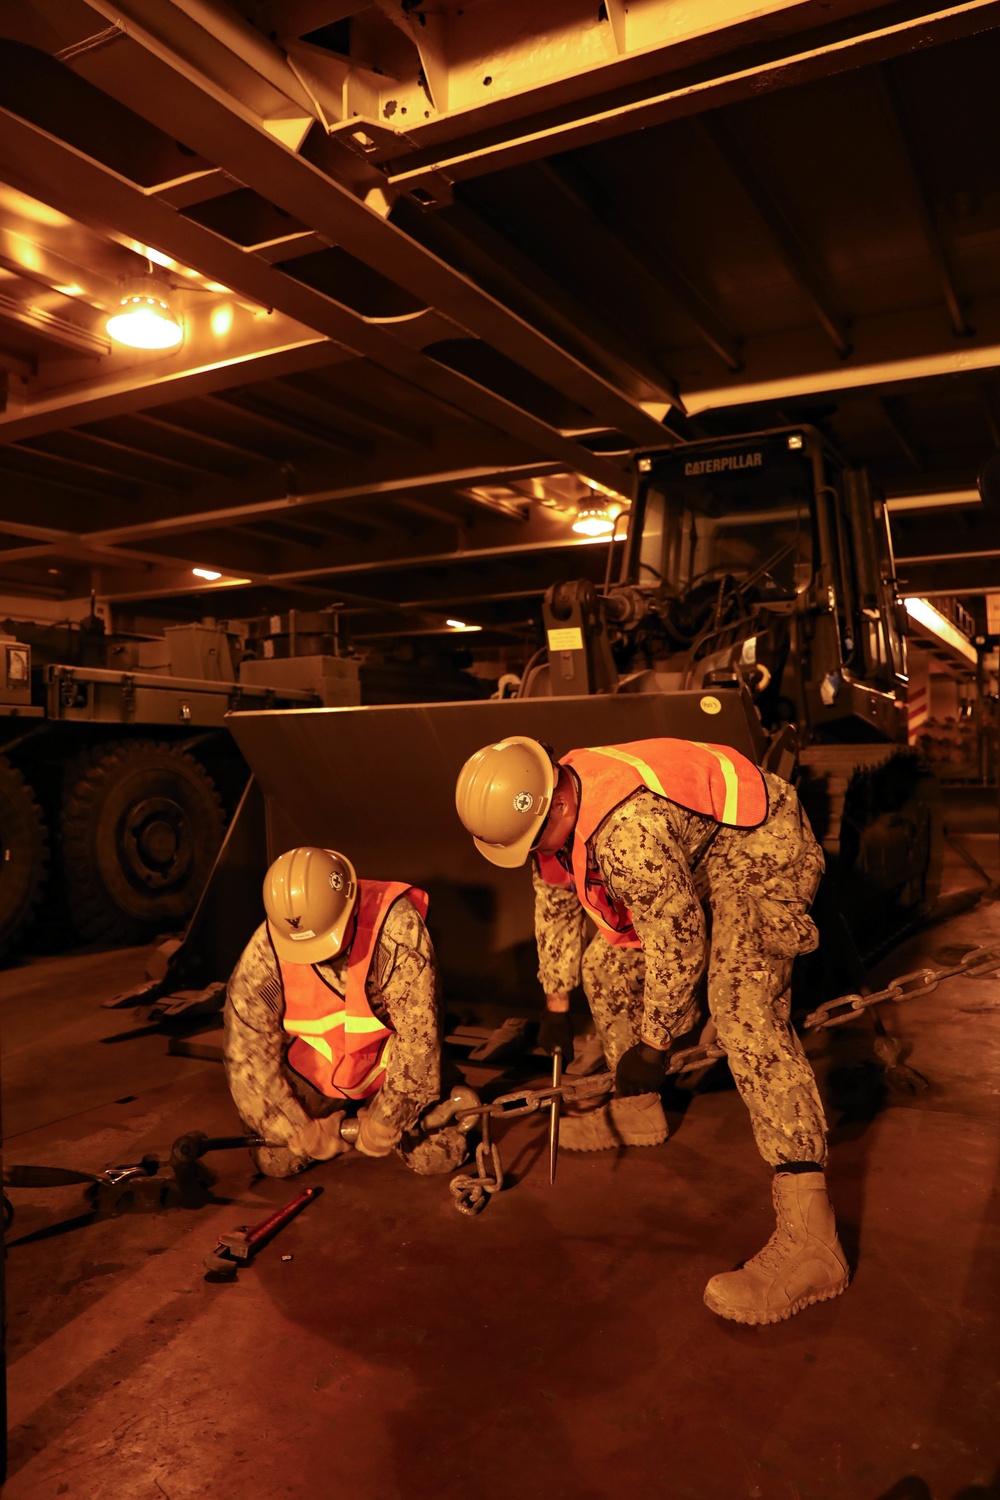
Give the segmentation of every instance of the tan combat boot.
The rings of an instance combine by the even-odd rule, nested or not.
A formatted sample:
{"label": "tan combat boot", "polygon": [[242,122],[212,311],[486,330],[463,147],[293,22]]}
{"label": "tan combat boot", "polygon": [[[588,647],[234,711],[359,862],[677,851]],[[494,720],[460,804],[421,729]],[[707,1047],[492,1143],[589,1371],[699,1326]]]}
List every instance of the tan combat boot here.
{"label": "tan combat boot", "polygon": [[840,1295],[848,1287],[849,1275],[846,1259],[839,1243],[833,1211],[828,1199],[824,1174],[819,1172],[797,1174],[776,1172],[772,1189],[778,1226],[765,1247],[738,1270],[715,1275],[705,1289],[704,1300],[710,1310],[727,1319],[746,1324],[765,1324],[784,1320],[809,1305]]}
{"label": "tan combat boot", "polygon": [[563,1116],[560,1127],[560,1145],[571,1151],[595,1151],[625,1146],[653,1146],[667,1140],[668,1126],[659,1093],[647,1093],[624,1097],[615,1097],[600,1107],[584,1113]]}

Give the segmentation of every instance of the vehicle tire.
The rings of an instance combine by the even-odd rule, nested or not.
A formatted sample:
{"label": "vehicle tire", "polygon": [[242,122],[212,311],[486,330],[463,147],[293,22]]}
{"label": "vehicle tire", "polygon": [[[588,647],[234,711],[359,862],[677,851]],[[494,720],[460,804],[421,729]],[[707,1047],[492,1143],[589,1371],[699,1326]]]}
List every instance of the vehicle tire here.
{"label": "vehicle tire", "polygon": [[0,956],[12,948],[30,920],[42,895],[48,864],[48,841],[44,819],[32,789],[21,774],[5,758],[0,757],[0,895]]}
{"label": "vehicle tire", "polygon": [[220,799],[211,779],[194,757],[172,746],[145,740],[104,743],[76,759],[67,775],[61,817],[64,892],[72,925],[82,940],[139,941],[183,925],[194,910],[222,841],[225,820]]}

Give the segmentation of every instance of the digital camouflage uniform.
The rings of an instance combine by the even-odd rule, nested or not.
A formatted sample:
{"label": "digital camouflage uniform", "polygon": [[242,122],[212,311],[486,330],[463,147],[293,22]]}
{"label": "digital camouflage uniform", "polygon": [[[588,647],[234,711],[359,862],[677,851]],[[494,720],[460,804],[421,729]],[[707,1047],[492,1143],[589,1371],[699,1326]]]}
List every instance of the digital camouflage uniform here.
{"label": "digital camouflage uniform", "polygon": [[766,821],[754,830],[721,826],[699,862],[695,857],[715,826],[713,819],[690,812],[643,787],[632,794],[608,816],[592,838],[593,851],[609,893],[629,907],[642,948],[618,948],[598,933],[583,951],[587,918],[572,888],[546,885],[534,865],[535,919],[540,981],[546,993],[569,990],[582,981],[610,1068],[642,1036],[664,1046],[691,1029],[697,1014],[695,990],[707,964],[707,1003],[739,1091],[750,1112],[756,1143],[766,1162],[826,1161],[826,1127],[815,1079],[799,1039],[789,1024],[791,967],[795,955],[815,950],[819,937],[808,910],[823,870],[823,857],[792,787],[776,776],[764,773],[769,809]]}
{"label": "digital camouflage uniform", "polygon": [[[411,902],[403,895],[393,903],[384,921],[367,979],[366,994],[373,1013],[396,1032],[388,1054],[384,1083],[367,1105],[374,1119],[392,1130],[410,1131],[425,1108],[439,1100],[441,1092],[441,1031],[438,976],[433,948],[426,927]],[[246,1127],[270,1142],[286,1142],[309,1121],[344,1108],[345,1100],[326,1098],[287,1065],[287,1051],[293,1039],[282,1027],[283,1001],[276,960],[263,923],[255,932],[230,978],[225,1007],[225,1065],[232,1098]],[[256,1149],[255,1158],[267,1175],[284,1176],[308,1166],[310,1160],[283,1147],[277,1150]],[[347,951],[315,967],[338,996],[346,994]],[[405,1138],[396,1151],[407,1161],[411,1153]]]}

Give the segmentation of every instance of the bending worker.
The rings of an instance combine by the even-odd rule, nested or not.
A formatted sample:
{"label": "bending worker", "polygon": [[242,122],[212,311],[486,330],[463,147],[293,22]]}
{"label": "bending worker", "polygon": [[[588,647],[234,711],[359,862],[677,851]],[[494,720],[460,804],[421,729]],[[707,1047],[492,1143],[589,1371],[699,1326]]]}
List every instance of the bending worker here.
{"label": "bending worker", "polygon": [[[569,992],[581,978],[615,1083],[614,1097],[590,1113],[564,1118],[562,1140],[569,1149],[594,1150],[623,1145],[653,1145],[667,1139],[667,1123],[660,1098],[669,1047],[696,1019],[695,989],[707,965],[708,1006],[764,1159],[775,1168],[773,1192],[778,1228],[765,1248],[738,1270],[712,1277],[704,1300],[716,1314],[743,1323],[773,1322],[845,1290],[849,1278],[825,1186],[826,1127],[813,1072],[789,1023],[791,960],[819,943],[808,909],[823,869],[823,857],[791,787],[730,748],[664,738],[570,752],[558,761],[536,740],[513,736],[474,754],[460,772],[456,795],[459,815],[483,856],[499,867],[521,866],[533,854],[536,936],[547,1011],[541,1034],[542,1045],[570,1047]],[[584,952],[586,917],[597,925],[597,934]]]}
{"label": "bending worker", "polygon": [[359,1115],[356,1149],[369,1156],[385,1156],[394,1150],[418,1173],[444,1172],[460,1165],[466,1154],[465,1136],[455,1127],[440,1128],[431,1138],[416,1137],[418,1119],[441,1096],[441,1033],[438,977],[433,947],[424,923],[427,895],[405,884],[360,880],[344,854],[322,848],[300,847],[281,855],[270,867],[264,881],[265,922],[256,930],[230,978],[225,1007],[225,1065],[232,1098],[246,1127],[270,1144],[254,1149],[255,1164],[266,1175],[284,1177],[351,1149],[340,1133],[349,1107],[369,1100]]}

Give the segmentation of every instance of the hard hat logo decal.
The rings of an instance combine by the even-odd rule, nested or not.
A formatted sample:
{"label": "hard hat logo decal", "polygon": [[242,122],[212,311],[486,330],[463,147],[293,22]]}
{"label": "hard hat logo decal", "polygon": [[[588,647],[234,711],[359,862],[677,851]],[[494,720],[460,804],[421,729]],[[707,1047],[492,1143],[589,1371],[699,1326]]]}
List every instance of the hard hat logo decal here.
{"label": "hard hat logo decal", "polygon": [[526,813],[530,811],[534,803],[534,799],[530,793],[526,791],[521,791],[515,797],[513,803],[515,810],[520,813]]}
{"label": "hard hat logo decal", "polygon": [[343,875],[338,871],[331,871],[328,876],[329,884],[333,890],[338,891],[343,887]]}
{"label": "hard hat logo decal", "polygon": [[298,929],[301,921],[301,916],[294,916],[286,919],[291,927],[294,929]]}

